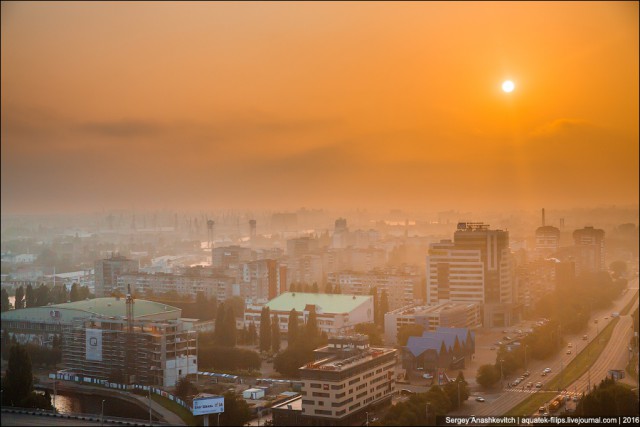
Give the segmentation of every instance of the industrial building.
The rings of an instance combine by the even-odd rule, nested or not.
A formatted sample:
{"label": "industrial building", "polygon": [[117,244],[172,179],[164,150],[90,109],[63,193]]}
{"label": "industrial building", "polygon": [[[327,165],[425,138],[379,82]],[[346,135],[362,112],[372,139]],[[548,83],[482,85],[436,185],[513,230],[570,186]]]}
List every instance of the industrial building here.
{"label": "industrial building", "polygon": [[26,344],[50,345],[55,335],[62,337],[62,366],[68,372],[80,376],[125,383],[132,383],[162,386],[173,386],[180,377],[197,372],[197,341],[192,319],[182,319],[180,309],[163,304],[144,300],[134,300],[129,295],[128,298],[109,297],[40,307],[12,310],[2,313],[2,332],[7,331],[10,337],[15,336],[18,342]]}

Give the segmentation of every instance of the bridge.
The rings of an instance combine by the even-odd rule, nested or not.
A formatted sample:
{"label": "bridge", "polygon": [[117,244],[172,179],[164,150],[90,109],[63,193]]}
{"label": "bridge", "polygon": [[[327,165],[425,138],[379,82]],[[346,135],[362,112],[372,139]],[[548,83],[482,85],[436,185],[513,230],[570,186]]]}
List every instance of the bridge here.
{"label": "bridge", "polygon": [[[148,426],[152,425],[161,426],[166,426],[170,424],[159,422],[155,422],[151,424],[146,420],[107,416],[102,417],[98,414],[70,413],[59,413],[54,411],[29,408],[9,407],[2,406],[1,410],[2,414],[2,425],[32,425],[36,424],[41,425],[79,425],[78,421],[82,421],[82,425],[117,425],[140,426]],[[43,419],[46,423],[33,422],[38,419]],[[12,422],[14,419],[16,423]]]}

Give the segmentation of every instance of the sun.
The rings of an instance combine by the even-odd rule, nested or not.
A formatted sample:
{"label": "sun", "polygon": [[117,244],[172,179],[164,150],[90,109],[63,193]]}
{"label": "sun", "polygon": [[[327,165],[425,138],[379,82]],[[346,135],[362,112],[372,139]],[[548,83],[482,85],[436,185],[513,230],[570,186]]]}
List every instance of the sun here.
{"label": "sun", "polygon": [[502,83],[502,90],[507,93],[508,93],[512,92],[515,88],[515,84],[510,80],[507,80]]}

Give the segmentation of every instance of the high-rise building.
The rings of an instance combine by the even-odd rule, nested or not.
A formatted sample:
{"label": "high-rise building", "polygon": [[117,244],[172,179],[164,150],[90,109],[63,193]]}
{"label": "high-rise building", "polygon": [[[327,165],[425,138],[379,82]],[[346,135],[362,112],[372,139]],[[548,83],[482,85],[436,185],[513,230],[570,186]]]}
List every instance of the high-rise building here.
{"label": "high-rise building", "polygon": [[575,230],[573,233],[574,243],[576,251],[575,257],[576,265],[576,272],[579,273],[590,271],[600,271],[605,270],[605,232],[600,229],[596,229],[590,225],[581,229]]}
{"label": "high-rise building", "polygon": [[96,297],[106,297],[111,296],[118,286],[117,282],[118,276],[128,273],[138,272],[139,266],[139,261],[131,260],[123,256],[114,255],[110,258],[99,260],[95,262],[95,283]]}
{"label": "high-rise building", "polygon": [[556,253],[559,249],[560,237],[560,231],[558,228],[551,226],[541,226],[536,229],[535,236],[535,250],[537,257],[546,258]]}
{"label": "high-rise building", "polygon": [[461,222],[457,226],[453,242],[447,240],[431,244],[427,258],[427,301],[428,305],[443,302],[477,302],[483,305],[483,324],[488,327],[509,325],[515,316],[514,305],[517,301],[517,294],[515,289],[514,262],[509,246],[509,236],[507,231],[499,230],[490,230],[488,224]]}

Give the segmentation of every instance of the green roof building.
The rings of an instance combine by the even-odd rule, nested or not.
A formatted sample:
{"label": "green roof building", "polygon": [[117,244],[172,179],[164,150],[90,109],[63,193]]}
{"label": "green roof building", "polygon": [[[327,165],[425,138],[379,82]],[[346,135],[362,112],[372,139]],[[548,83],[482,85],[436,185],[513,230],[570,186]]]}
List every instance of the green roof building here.
{"label": "green roof building", "polygon": [[[373,322],[373,297],[353,295],[291,292],[287,292],[278,296],[264,305],[270,309],[271,316],[277,314],[279,321],[280,330],[284,335],[288,330],[288,320],[290,311],[294,309],[298,312],[300,320],[306,322],[311,310],[315,309],[319,329],[330,335],[342,335],[352,332],[356,324]],[[245,325],[255,324],[259,328],[262,305],[248,305],[245,311]]]}

